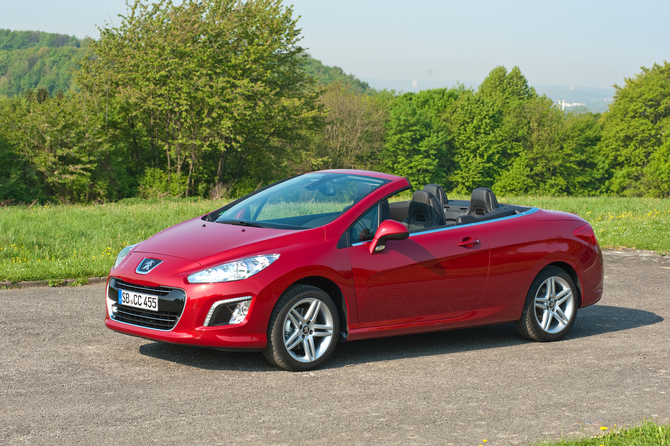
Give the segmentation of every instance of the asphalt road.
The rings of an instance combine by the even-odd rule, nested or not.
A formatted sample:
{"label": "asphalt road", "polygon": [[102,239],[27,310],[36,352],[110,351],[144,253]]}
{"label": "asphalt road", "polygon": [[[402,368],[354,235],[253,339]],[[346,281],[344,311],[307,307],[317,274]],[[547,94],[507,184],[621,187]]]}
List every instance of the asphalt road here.
{"label": "asphalt road", "polygon": [[605,298],[597,305],[581,310],[569,337],[557,343],[532,343],[519,338],[512,324],[431,334],[343,343],[324,369],[299,374],[272,369],[259,353],[230,353],[160,344],[111,332],[103,325],[103,286],[28,289],[0,291],[0,444],[176,444],[180,445],[247,444],[436,444],[481,445],[523,444],[563,435],[596,434],[601,426],[630,425],[649,417],[661,423],[670,419],[670,259],[654,255],[606,253]]}

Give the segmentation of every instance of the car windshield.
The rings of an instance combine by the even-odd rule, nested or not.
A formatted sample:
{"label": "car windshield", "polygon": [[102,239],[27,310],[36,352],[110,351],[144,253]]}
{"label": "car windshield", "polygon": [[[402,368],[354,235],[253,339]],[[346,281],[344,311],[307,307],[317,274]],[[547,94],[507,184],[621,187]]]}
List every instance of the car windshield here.
{"label": "car windshield", "polygon": [[250,196],[223,211],[215,222],[247,226],[268,227],[280,229],[304,229],[322,226],[332,221],[378,187],[391,181],[367,176],[325,172],[305,174],[282,182]]}

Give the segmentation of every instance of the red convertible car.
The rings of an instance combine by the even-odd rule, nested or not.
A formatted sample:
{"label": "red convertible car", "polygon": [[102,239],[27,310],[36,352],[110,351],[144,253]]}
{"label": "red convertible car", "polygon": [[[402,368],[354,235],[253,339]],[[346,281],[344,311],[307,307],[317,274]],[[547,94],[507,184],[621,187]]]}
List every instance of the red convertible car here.
{"label": "red convertible car", "polygon": [[411,201],[399,201],[398,194],[412,188],[406,178],[375,172],[351,170],[328,170],[296,176],[262,188],[209,214],[178,224],[121,251],[107,281],[105,325],[114,331],[162,342],[225,349],[261,350],[270,362],[287,370],[309,370],[320,366],[331,356],[338,342],[512,322],[526,339],[552,342],[565,336],[575,321],[577,309],[598,302],[603,292],[603,256],[591,226],[578,215],[499,203],[490,188],[475,188],[470,201],[449,200],[440,185],[429,185],[413,193]]}

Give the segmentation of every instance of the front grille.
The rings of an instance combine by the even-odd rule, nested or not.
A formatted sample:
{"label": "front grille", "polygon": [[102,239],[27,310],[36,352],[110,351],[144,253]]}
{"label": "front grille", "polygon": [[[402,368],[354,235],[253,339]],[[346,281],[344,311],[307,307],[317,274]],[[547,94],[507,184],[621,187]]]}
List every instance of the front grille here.
{"label": "front grille", "polygon": [[125,282],[118,279],[116,279],[116,288],[124,289],[125,290],[134,291],[151,294],[155,295],[164,296],[168,295],[173,289],[172,288],[160,287],[142,286]]}
{"label": "front grille", "polygon": [[118,321],[153,329],[166,330],[172,329],[176,324],[181,313],[168,311],[160,311],[156,312],[139,309],[116,304],[112,306],[113,310],[113,319]]}
{"label": "front grille", "polygon": [[[108,298],[113,301],[111,318],[117,321],[151,329],[164,330],[170,330],[174,328],[182,314],[186,300],[186,294],[182,289],[159,286],[147,286],[134,284],[114,278],[109,282]],[[119,304],[118,301],[119,290],[144,293],[158,296],[158,311],[151,311]]]}

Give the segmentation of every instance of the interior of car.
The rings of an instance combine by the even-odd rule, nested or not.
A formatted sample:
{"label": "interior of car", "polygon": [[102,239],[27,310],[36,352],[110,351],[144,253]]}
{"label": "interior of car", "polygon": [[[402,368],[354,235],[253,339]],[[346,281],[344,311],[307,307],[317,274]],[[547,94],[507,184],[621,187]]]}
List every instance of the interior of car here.
{"label": "interior of car", "polygon": [[[404,223],[410,233],[447,226],[451,226],[475,223],[514,215],[527,211],[530,207],[497,203],[499,202],[492,190],[486,187],[479,187],[473,190],[470,201],[460,200],[449,200],[443,188],[436,184],[428,184],[421,190],[415,191],[410,201],[391,202],[381,202],[382,214],[387,213],[389,218]],[[388,211],[383,211],[388,205]]]}

